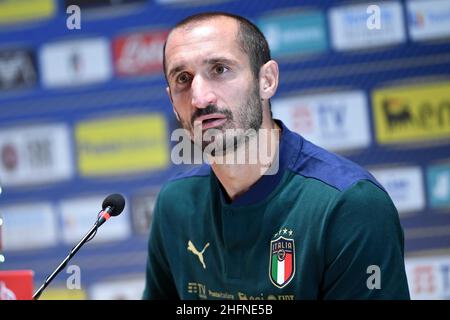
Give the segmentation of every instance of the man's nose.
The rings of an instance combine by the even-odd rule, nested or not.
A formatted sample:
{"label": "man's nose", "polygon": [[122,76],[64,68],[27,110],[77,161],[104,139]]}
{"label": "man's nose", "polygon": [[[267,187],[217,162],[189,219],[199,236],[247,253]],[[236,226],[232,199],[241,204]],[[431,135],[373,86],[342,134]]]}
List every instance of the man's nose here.
{"label": "man's nose", "polygon": [[191,83],[192,99],[192,105],[197,108],[205,108],[209,105],[215,105],[217,101],[217,98],[215,94],[212,86],[210,82],[199,75],[194,77]]}

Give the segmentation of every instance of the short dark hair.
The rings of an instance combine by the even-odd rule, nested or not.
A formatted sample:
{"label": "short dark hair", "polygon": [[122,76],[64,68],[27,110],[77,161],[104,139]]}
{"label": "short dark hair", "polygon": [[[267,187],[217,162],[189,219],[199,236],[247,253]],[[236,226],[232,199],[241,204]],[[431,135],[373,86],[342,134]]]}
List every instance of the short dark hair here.
{"label": "short dark hair", "polygon": [[[224,12],[207,12],[203,13],[192,15],[178,22],[172,30],[174,30],[178,28],[189,24],[211,19],[218,17],[228,17],[238,21],[239,27],[237,39],[240,45],[241,50],[248,56],[252,72],[255,78],[259,78],[259,71],[262,65],[271,60],[269,45],[265,37],[258,27],[247,19],[241,16],[236,15]],[[164,73],[167,82],[165,50],[167,41],[166,41],[163,48],[163,63]]]}

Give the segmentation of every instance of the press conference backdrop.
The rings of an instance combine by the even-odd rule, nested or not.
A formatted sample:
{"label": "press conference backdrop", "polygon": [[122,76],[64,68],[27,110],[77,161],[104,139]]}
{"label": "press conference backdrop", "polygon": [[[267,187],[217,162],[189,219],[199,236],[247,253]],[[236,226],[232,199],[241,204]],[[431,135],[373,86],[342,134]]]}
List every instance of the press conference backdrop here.
{"label": "press conference backdrop", "polygon": [[[162,66],[162,48],[168,29],[183,17],[202,11],[221,10],[246,16],[258,25],[268,38],[273,56],[280,64],[280,87],[272,102],[273,113],[291,128],[317,144],[343,155],[369,169],[387,189],[398,209],[404,230],[408,278],[412,297],[420,299],[450,299],[450,0],[356,1],[276,0],[212,1],[154,0],[114,1],[1,0],[0,5],[0,179],[3,192],[0,197],[0,213],[3,217],[3,247],[5,260],[0,269],[34,269],[37,288],[92,224],[104,197],[113,192],[122,193],[128,201],[124,213],[103,226],[94,240],[86,245],[49,287],[42,298],[93,299],[139,298],[144,284],[147,235],[158,188],[173,174],[188,167],[172,164],[170,134],[177,126],[166,94]],[[81,7],[81,29],[76,29],[75,11],[65,12],[72,3]],[[373,15],[379,12],[379,25]]]}

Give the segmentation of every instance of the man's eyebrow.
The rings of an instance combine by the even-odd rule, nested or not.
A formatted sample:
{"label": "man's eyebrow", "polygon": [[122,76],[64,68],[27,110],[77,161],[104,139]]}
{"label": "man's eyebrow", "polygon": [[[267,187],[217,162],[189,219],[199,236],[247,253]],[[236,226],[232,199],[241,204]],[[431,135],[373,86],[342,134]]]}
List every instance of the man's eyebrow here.
{"label": "man's eyebrow", "polygon": [[[205,64],[212,65],[220,63],[228,65],[235,65],[236,61],[223,57],[216,57],[214,58],[210,58],[203,60],[204,65]],[[184,64],[181,64],[171,69],[168,73],[168,78],[172,77],[177,73],[185,69],[186,68]]]}
{"label": "man's eyebrow", "polygon": [[229,65],[233,65],[237,63],[233,60],[223,57],[218,57],[216,58],[210,58],[203,60],[203,63],[207,64],[212,65],[216,64],[221,63]]}

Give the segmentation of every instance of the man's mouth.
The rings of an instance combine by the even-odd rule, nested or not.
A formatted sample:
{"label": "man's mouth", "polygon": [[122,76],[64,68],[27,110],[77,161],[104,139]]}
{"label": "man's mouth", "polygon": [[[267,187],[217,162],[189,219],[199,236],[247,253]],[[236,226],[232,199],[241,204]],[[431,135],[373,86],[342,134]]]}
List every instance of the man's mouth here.
{"label": "man's mouth", "polygon": [[195,120],[194,125],[201,125],[202,131],[212,128],[216,128],[221,126],[226,123],[227,119],[226,115],[220,114],[211,114],[209,115],[201,116]]}

